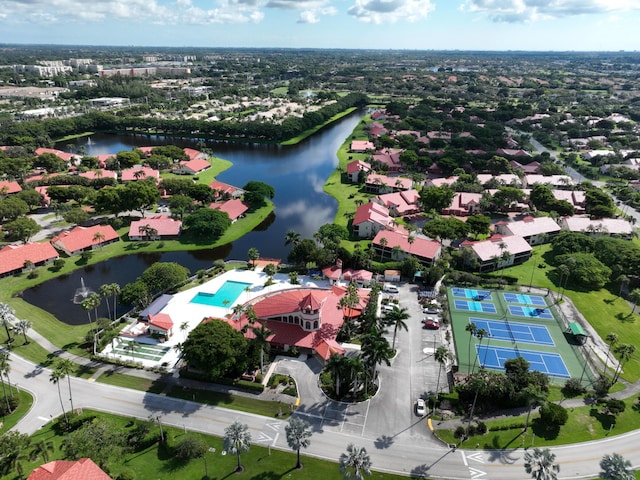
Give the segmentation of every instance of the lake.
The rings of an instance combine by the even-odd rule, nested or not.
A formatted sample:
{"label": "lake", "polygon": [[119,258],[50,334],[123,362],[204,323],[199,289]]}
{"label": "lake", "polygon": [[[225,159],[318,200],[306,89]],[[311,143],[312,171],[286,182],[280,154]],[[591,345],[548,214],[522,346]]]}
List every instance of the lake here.
{"label": "lake", "polygon": [[[286,259],[290,248],[284,245],[284,235],[292,228],[304,238],[311,238],[321,225],[333,222],[337,207],[337,201],[322,191],[327,177],[338,167],[337,150],[350,135],[361,119],[361,111],[338,121],[297,145],[284,147],[275,145],[239,144],[220,142],[203,142],[213,151],[215,156],[232,162],[233,166],[216,177],[220,181],[241,187],[251,180],[263,181],[275,188],[275,212],[253,231],[229,245],[214,249],[193,251],[127,255],[80,269],[64,277],[54,279],[22,292],[25,300],[51,313],[63,322],[76,325],[87,321],[86,313],[71,301],[76,289],[80,288],[82,279],[87,286],[96,290],[103,284],[114,283],[124,285],[133,281],[151,264],[159,261],[180,263],[192,272],[209,267],[215,259],[231,259],[246,260],[248,249],[256,247],[262,257]],[[198,141],[152,136],[99,135],[78,140],[78,145],[84,145],[87,155],[114,153],[140,146],[173,144],[182,147],[199,148]],[[103,301],[101,314],[106,316],[106,308]],[[67,143],[55,147],[65,151]]]}

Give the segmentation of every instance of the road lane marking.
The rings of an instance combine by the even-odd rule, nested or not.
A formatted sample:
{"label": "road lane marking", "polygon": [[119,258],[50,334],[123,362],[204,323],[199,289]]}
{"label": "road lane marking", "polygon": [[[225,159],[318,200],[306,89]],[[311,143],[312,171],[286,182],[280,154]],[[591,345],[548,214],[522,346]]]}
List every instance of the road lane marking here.
{"label": "road lane marking", "polygon": [[478,479],[486,475],[487,475],[487,473],[480,470],[475,469],[470,467],[469,470],[471,477],[472,480]]}
{"label": "road lane marking", "polygon": [[466,458],[469,459],[476,461],[476,462],[484,464],[485,463],[482,457],[482,453],[481,452],[477,452],[472,454],[466,455]]}

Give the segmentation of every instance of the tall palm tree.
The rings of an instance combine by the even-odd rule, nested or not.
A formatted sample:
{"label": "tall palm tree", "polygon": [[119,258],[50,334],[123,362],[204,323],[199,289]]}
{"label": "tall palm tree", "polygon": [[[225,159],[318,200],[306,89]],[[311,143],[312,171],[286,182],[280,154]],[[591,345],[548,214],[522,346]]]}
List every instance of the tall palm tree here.
{"label": "tall palm tree", "polygon": [[260,370],[262,374],[264,371],[264,355],[265,351],[269,352],[270,344],[268,338],[272,336],[275,332],[270,330],[263,324],[259,327],[251,327],[251,331],[253,332],[254,336],[254,341],[258,346],[260,353]]}
{"label": "tall palm tree", "polygon": [[403,329],[408,332],[408,327],[405,321],[410,318],[407,308],[399,308],[398,306],[394,306],[392,311],[385,313],[384,317],[385,323],[389,326],[393,326],[393,333],[392,350],[395,351],[395,343],[398,329]]}
{"label": "tall palm tree", "polygon": [[117,283],[110,283],[109,286],[110,296],[111,294],[113,305],[113,319],[115,320],[117,317],[117,300],[118,296],[121,292],[121,288],[119,284]]}
{"label": "tall palm tree", "polygon": [[65,410],[62,398],[60,386],[60,381],[62,377],[62,372],[59,371],[55,369],[51,372],[49,380],[57,386],[59,397],[60,403],[66,424],[68,421],[66,410]]}
{"label": "tall palm tree", "polygon": [[[477,329],[475,335],[478,339],[478,346],[479,350],[481,348],[482,340],[488,336],[488,332],[483,328],[479,328],[481,329]],[[474,372],[478,357],[479,357],[479,351],[478,353],[474,359],[474,364],[473,362],[471,373],[473,374]]]}
{"label": "tall palm tree", "polygon": [[71,407],[71,411],[74,411],[71,384],[71,376],[75,369],[76,369],[76,365],[71,360],[64,358],[60,358],[57,363],[55,370],[59,371],[60,375],[60,379],[64,379],[66,377],[68,381],[69,398]]}
{"label": "tall palm tree", "polygon": [[43,463],[48,463],[50,458],[49,453],[53,453],[55,451],[55,447],[52,441],[41,440],[33,445],[33,447],[28,457],[30,461],[36,461],[41,458],[42,458]]}
{"label": "tall palm tree", "polygon": [[468,347],[468,352],[469,366],[471,366],[471,358],[470,354],[471,346],[473,342],[473,337],[476,336],[478,330],[477,325],[473,322],[469,322],[465,327],[465,331],[467,331],[470,335],[470,337]]}
{"label": "tall palm tree", "polygon": [[341,473],[343,473],[345,479],[349,479],[353,476],[356,480],[362,480],[365,474],[368,475],[372,475],[370,470],[372,464],[371,459],[364,447],[359,448],[352,444],[348,444],[346,453],[342,453],[339,460]]}
{"label": "tall palm tree", "polygon": [[109,303],[107,299],[111,294],[111,291],[110,284],[104,284],[99,287],[99,293],[104,299],[105,297],[105,302],[107,306],[109,319],[111,319],[112,318],[111,313],[111,309]]}
{"label": "tall palm tree", "polygon": [[339,354],[332,354],[329,358],[326,364],[327,369],[332,372],[335,383],[335,388],[336,396],[340,398],[340,390],[341,380],[347,361],[347,357]]}
{"label": "tall palm tree", "polygon": [[[4,379],[5,374],[8,380],[8,374],[10,370],[10,358],[8,352],[0,352],[0,381],[2,385],[3,393],[7,407],[7,412],[11,412],[11,405],[7,393],[5,384]],[[11,390],[11,386],[9,381],[9,390]]]}
{"label": "tall palm tree", "polygon": [[528,405],[528,410],[524,430],[524,432],[527,432],[529,424],[530,416],[533,408],[538,405],[542,404],[546,399],[547,395],[538,385],[531,384],[523,389],[524,396]]}
{"label": "tall palm tree", "polygon": [[284,245],[286,246],[290,245],[295,246],[299,244],[301,240],[301,235],[293,230],[289,230],[285,235],[285,240]]}
{"label": "tall palm tree", "polygon": [[620,359],[612,381],[615,383],[619,379],[623,366],[628,362],[635,351],[635,346],[631,344],[619,344],[614,350],[618,355]]}
{"label": "tall palm tree", "polygon": [[255,248],[253,247],[249,249],[247,254],[248,258],[251,263],[252,267],[256,268],[255,267],[255,262],[259,257],[260,256],[259,251]]}
{"label": "tall palm tree", "polygon": [[548,448],[542,449],[536,448],[531,452],[527,452],[524,457],[525,463],[524,462],[525,471],[535,480],[557,480],[557,474],[560,469],[559,465],[555,464],[554,463],[556,457]]}
{"label": "tall palm tree", "polygon": [[14,328],[16,332],[22,334],[24,337],[24,343],[25,345],[30,343],[28,339],[27,334],[28,330],[32,327],[32,322],[31,322],[27,320],[19,320],[17,324],[16,324]]}
{"label": "tall palm tree", "polygon": [[632,315],[634,314],[637,308],[638,303],[640,303],[640,289],[636,288],[631,291],[629,295],[629,299],[633,302],[633,308],[631,314]]}
{"label": "tall palm tree", "polygon": [[599,475],[599,477],[605,480],[632,480],[636,479],[634,470],[630,467],[632,466],[631,462],[617,453],[614,453],[610,455],[604,455],[600,463],[600,467],[602,470]]}
{"label": "tall palm tree", "polygon": [[248,425],[240,423],[239,421],[235,421],[234,423],[225,428],[223,442],[226,451],[237,455],[237,464],[236,471],[239,472],[243,470],[240,460],[241,453],[249,450],[251,443],[251,436]]}
{"label": "tall palm tree", "polygon": [[297,458],[296,469],[302,468],[302,465],[300,461],[300,452],[301,448],[307,448],[310,444],[310,438],[312,434],[310,424],[304,420],[298,417],[292,417],[289,422],[285,427],[286,437],[289,447],[297,453]]}
{"label": "tall palm tree", "polygon": [[441,345],[436,350],[434,354],[434,359],[439,363],[439,368],[435,393],[437,398],[439,391],[439,384],[442,368],[446,363],[450,357],[450,353],[446,347]]}
{"label": "tall palm tree", "polygon": [[368,333],[364,337],[362,341],[361,347],[364,363],[370,370],[372,379],[376,379],[376,371],[377,367],[380,363],[384,363],[389,366],[393,352],[389,344],[387,339],[383,336],[386,332],[375,325],[373,325]]}
{"label": "tall palm tree", "polygon": [[354,398],[358,391],[359,385],[359,379],[364,370],[365,367],[360,354],[356,356],[352,357],[347,357],[346,366],[348,370],[352,380],[352,394]]}
{"label": "tall palm tree", "polygon": [[0,303],[0,322],[4,327],[6,331],[7,335],[7,342],[10,346],[12,338],[11,337],[9,327],[11,326],[11,322],[14,318],[15,312],[14,310],[10,308],[8,304]]}
{"label": "tall palm tree", "polygon": [[381,247],[380,257],[380,261],[382,261],[384,253],[385,248],[388,244],[388,240],[384,237],[382,237],[379,241],[379,243]]}
{"label": "tall palm tree", "polygon": [[603,374],[606,374],[607,369],[608,365],[609,357],[610,356],[612,347],[617,343],[619,339],[617,334],[612,332],[608,334],[607,334],[605,338],[606,341],[608,345],[608,349],[607,353],[604,367]]}
{"label": "tall palm tree", "polygon": [[185,321],[180,324],[180,330],[183,335],[183,338],[186,339],[186,331],[188,330],[189,326],[189,322]]}
{"label": "tall palm tree", "polygon": [[106,238],[103,233],[99,232],[96,232],[93,237],[92,239],[92,243],[97,244],[101,244],[105,239]]}

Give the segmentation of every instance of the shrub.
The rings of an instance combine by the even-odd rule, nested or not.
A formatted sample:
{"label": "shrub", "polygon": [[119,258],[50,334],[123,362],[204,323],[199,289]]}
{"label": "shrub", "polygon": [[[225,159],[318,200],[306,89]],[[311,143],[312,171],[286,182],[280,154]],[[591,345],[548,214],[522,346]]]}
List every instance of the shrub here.
{"label": "shrub", "polygon": [[115,478],[115,480],[135,480],[136,478],[135,472],[131,470],[127,469],[120,472]]}
{"label": "shrub", "polygon": [[606,405],[606,410],[611,414],[615,416],[621,413],[623,413],[626,408],[625,402],[618,399],[612,398],[607,400]]}
{"label": "shrub", "polygon": [[563,388],[562,387],[562,392],[564,396],[569,398],[578,396],[586,393],[586,388],[582,384],[580,380],[576,378],[569,378],[566,382]]}
{"label": "shrub", "polygon": [[550,402],[546,402],[540,409],[540,418],[542,422],[549,426],[559,426],[563,425],[567,422],[568,418],[568,413],[566,409],[560,405]]}
{"label": "shrub", "polygon": [[488,432],[486,431],[488,430],[486,424],[483,422],[478,422],[478,424],[476,428],[477,434],[482,435],[483,435]]}
{"label": "shrub", "polygon": [[462,438],[465,434],[465,429],[463,426],[459,426],[455,429],[454,434],[454,438]]}
{"label": "shrub", "polygon": [[610,379],[602,375],[600,375],[593,384],[594,392],[599,396],[606,395],[611,387],[612,384]]}

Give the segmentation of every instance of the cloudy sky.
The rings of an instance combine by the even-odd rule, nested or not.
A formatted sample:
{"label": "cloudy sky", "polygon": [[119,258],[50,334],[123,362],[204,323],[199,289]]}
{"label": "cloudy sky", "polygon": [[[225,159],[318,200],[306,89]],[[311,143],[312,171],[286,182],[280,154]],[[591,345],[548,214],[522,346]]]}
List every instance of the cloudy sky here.
{"label": "cloudy sky", "polygon": [[640,50],[640,0],[0,0],[0,43],[82,44],[99,45],[240,47],[342,48],[473,50]]}

